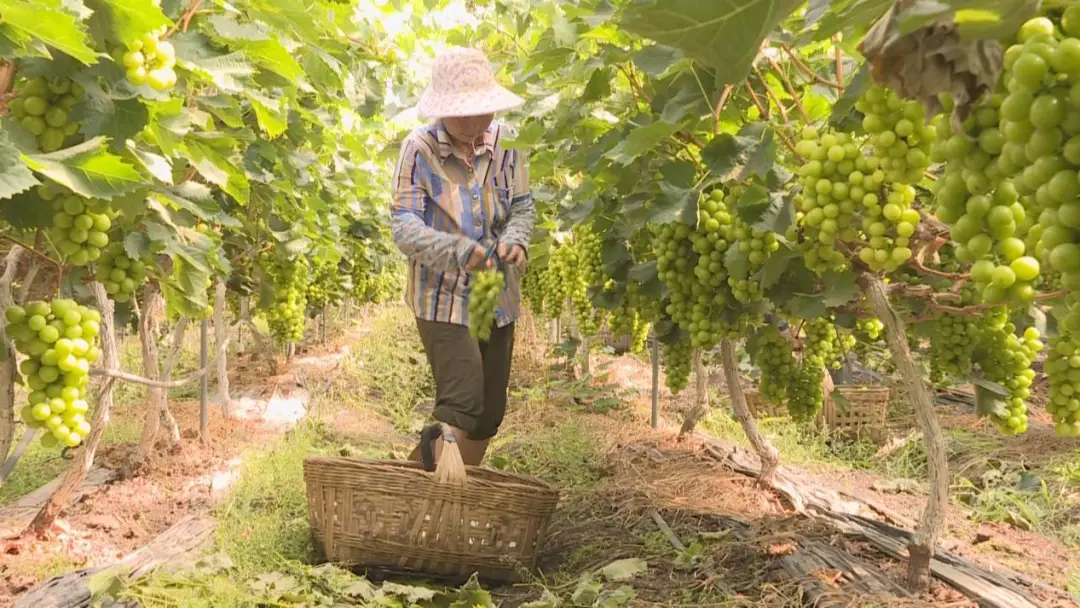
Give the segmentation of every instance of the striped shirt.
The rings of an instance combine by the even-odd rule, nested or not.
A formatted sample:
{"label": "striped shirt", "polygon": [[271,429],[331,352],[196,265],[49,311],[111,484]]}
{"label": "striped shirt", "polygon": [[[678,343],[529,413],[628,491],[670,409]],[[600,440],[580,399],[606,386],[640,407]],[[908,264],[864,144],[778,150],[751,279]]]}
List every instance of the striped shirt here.
{"label": "striped shirt", "polygon": [[[410,261],[405,297],[415,316],[425,320],[468,325],[468,308],[471,289],[470,275],[464,269],[473,248],[478,243],[486,247],[497,241],[505,246],[519,245],[527,249],[535,219],[535,210],[528,178],[527,157],[521,152],[502,148],[501,140],[508,127],[494,120],[485,135],[471,167],[454,153],[450,137],[441,122],[421,127],[409,135],[403,144],[394,175],[391,227],[394,241]],[[520,284],[517,270],[509,263],[505,267],[507,287],[501,295],[495,313],[496,326],[503,327],[516,320],[520,309]]]}

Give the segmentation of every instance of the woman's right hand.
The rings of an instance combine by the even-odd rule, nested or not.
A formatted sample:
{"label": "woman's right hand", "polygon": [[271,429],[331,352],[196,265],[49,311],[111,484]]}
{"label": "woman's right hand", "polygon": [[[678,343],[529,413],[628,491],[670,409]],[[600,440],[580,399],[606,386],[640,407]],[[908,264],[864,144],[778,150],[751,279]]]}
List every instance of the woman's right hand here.
{"label": "woman's right hand", "polygon": [[473,247],[473,249],[467,261],[466,266],[466,271],[473,271],[492,268],[493,263],[490,258],[486,258],[486,251],[484,247],[478,244]]}

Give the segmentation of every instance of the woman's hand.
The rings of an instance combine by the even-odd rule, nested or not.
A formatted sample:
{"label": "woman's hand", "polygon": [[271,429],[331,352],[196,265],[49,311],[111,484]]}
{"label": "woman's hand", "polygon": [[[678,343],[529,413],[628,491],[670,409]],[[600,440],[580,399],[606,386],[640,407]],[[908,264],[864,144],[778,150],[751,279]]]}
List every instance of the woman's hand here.
{"label": "woman's hand", "polygon": [[504,263],[514,265],[519,272],[524,272],[525,264],[527,260],[524,248],[522,246],[515,244],[508,246],[501,243],[498,247],[500,257]]}
{"label": "woman's hand", "polygon": [[465,269],[470,272],[473,271],[492,268],[493,263],[490,258],[486,259],[486,251],[484,247],[478,244],[473,247],[473,249],[467,261]]}

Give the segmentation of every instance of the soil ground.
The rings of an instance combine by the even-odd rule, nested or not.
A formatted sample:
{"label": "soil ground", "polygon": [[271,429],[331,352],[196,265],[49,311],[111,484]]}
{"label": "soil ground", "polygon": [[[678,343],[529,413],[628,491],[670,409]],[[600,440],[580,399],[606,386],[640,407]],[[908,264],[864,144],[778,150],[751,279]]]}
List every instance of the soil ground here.
{"label": "soil ground", "polygon": [[[778,496],[723,466],[701,449],[701,440],[677,441],[674,431],[690,404],[690,394],[661,396],[665,427],[649,429],[649,362],[633,356],[593,355],[593,375],[576,381],[551,357],[535,333],[521,328],[508,418],[490,452],[489,465],[536,476],[560,488],[562,495],[537,572],[516,586],[491,589],[495,603],[510,607],[552,597],[568,600],[594,579],[613,606],[802,606],[799,584],[778,575],[777,563],[799,540],[814,539],[840,547],[901,582],[905,564],[846,540],[823,524],[796,515]],[[425,360],[406,310],[387,306],[346,326],[337,318],[329,345],[307,345],[272,378],[263,363],[245,356],[232,360],[233,394],[307,391],[308,419],[289,432],[261,420],[224,420],[212,409],[210,442],[203,446],[190,430],[198,427],[198,401],[178,398],[170,402],[186,438],[178,449],[160,452],[138,477],[112,484],[70,508],[53,537],[42,541],[16,537],[1,542],[0,595],[14,596],[57,572],[111,563],[190,513],[212,513],[218,519],[217,550],[230,556],[229,579],[242,581],[282,568],[282,560],[302,563],[312,558],[301,469],[302,459],[312,453],[403,458],[430,409],[432,389]],[[1076,550],[1080,473],[1075,444],[1034,423],[1026,437],[1002,439],[961,407],[942,407],[955,479],[946,547],[979,563],[1000,563],[1061,588],[1080,593],[1080,552]],[[864,438],[841,438],[770,418],[762,423],[795,475],[826,487],[874,500],[901,517],[917,520],[926,495],[918,480],[925,462],[918,439],[886,457],[874,458],[879,445]],[[856,596],[827,571],[814,574],[845,606],[973,606],[961,593],[938,581],[924,596],[903,601]],[[713,411],[698,429],[729,441],[741,442],[741,432],[726,411],[722,383],[713,379]],[[645,568],[624,582],[605,581],[596,570],[627,557],[644,560]],[[914,424],[897,404],[887,435],[904,436]],[[116,466],[131,448],[130,441],[109,446],[101,460]],[[136,400],[116,412],[119,424],[131,424],[142,412]],[[1024,473],[1039,481],[1021,493],[1004,480]],[[251,605],[223,595],[209,605]],[[239,477],[227,492],[218,491],[231,470]],[[1042,605],[1070,605],[1063,599],[1046,596]],[[673,530],[667,535],[657,524],[657,516]]]}

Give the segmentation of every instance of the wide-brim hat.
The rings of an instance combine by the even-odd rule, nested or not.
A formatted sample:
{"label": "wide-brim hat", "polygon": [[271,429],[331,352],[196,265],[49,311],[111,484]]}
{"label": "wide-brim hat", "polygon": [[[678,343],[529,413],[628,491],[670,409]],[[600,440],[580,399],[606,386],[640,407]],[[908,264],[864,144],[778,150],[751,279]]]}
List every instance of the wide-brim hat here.
{"label": "wide-brim hat", "polygon": [[495,79],[494,72],[488,59],[481,51],[459,47],[446,50],[437,56],[433,66],[431,83],[421,96],[418,106],[420,116],[431,119],[485,115],[505,111],[519,106],[524,103],[523,99],[499,84]]}

